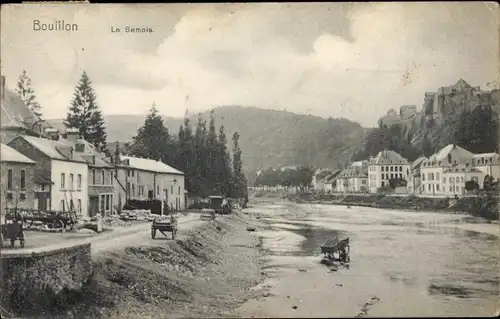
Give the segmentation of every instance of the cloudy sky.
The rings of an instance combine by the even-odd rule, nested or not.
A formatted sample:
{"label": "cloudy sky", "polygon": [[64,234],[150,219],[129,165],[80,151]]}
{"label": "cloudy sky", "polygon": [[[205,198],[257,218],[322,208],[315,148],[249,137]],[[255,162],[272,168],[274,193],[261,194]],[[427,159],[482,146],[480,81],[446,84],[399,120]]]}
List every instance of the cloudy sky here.
{"label": "cloudy sky", "polygon": [[[47,118],[64,117],[76,84],[84,69],[92,80],[99,104],[105,114],[145,114],[154,101],[162,114],[181,117],[187,107],[191,113],[201,111],[220,105],[241,105],[308,113],[325,117],[345,117],[367,126],[376,125],[377,118],[391,108],[406,104],[422,105],[424,92],[455,83],[461,77],[474,86],[497,80],[499,67],[498,4],[477,2],[473,3],[361,3],[354,4],[326,3],[261,4],[200,4],[106,5],[102,4],[18,5],[1,6],[1,73],[6,76],[7,87],[13,88],[22,69],[26,69]],[[33,20],[49,23],[58,20],[78,24],[79,30],[74,32],[33,32]],[[126,26],[152,28],[155,32],[134,34],[122,32]],[[123,29],[121,33],[111,33],[111,27]]]}

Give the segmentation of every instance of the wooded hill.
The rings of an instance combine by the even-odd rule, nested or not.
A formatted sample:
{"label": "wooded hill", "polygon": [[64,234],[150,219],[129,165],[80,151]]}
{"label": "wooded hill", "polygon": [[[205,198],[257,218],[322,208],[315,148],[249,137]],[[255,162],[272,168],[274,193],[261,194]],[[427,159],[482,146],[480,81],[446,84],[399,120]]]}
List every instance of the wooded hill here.
{"label": "wooded hill", "polygon": [[[326,168],[336,168],[347,163],[351,157],[361,146],[364,139],[365,129],[357,123],[344,119],[326,119],[316,116],[295,114],[290,112],[262,109],[255,107],[229,106],[223,106],[214,109],[214,117],[217,125],[224,124],[227,136],[231,137],[235,132],[239,132],[243,166],[244,171],[250,183],[254,181],[256,171],[273,167],[289,165],[299,165]],[[107,129],[109,148],[113,152],[115,141],[130,142],[144,122],[146,115],[108,115],[104,117]],[[166,126],[172,135],[177,135],[184,119],[162,116]],[[201,114],[202,119],[208,122],[210,118],[210,110]],[[194,114],[189,117],[192,124],[196,124],[198,120],[198,115]],[[228,145],[230,152],[233,146]]]}

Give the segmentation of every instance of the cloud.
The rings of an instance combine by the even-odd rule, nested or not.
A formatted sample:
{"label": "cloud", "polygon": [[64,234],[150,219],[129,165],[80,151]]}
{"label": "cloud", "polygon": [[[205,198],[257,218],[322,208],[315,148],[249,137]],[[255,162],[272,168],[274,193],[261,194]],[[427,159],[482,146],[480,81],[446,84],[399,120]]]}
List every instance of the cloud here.
{"label": "cloud", "polygon": [[[481,85],[498,77],[498,5],[478,3],[360,3],[350,4],[296,3],[292,4],[277,3],[273,4],[132,5],[112,6],[105,5],[51,6],[7,6],[2,15],[2,55],[2,72],[7,75],[7,82],[11,87],[22,68],[27,68],[47,116],[63,116],[73,87],[84,68],[93,82],[104,113],[144,113],[154,101],[165,115],[182,116],[186,107],[193,111],[202,111],[217,105],[250,105],[332,117],[343,116],[370,126],[388,109],[404,104],[422,104],[424,92],[455,83],[461,77],[475,85]],[[28,26],[34,18],[72,20],[81,27],[77,33],[35,34]],[[141,34],[110,33],[111,26],[123,27],[127,26],[151,26],[155,33]]]}

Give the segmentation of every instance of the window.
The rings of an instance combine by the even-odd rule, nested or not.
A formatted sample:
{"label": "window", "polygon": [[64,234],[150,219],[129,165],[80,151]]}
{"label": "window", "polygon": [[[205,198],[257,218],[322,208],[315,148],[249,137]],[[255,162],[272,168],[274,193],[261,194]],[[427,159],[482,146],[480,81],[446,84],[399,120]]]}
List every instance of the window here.
{"label": "window", "polygon": [[110,169],[109,174],[109,185],[112,185],[113,183],[113,173]]}
{"label": "window", "polygon": [[391,173],[392,171],[393,173],[394,168],[392,165],[390,168]]}
{"label": "window", "polygon": [[70,201],[70,209],[68,210],[73,211],[74,211],[74,203],[72,199]]}
{"label": "window", "polygon": [[83,175],[79,174],[77,176],[77,189],[80,190],[82,185],[82,176]]}
{"label": "window", "polygon": [[130,184],[130,182],[127,182],[126,190],[128,194],[129,192],[130,194],[130,187],[131,189]]}
{"label": "window", "polygon": [[428,180],[432,180],[431,176],[431,172],[430,174],[429,172],[427,178],[428,176]]}
{"label": "window", "polygon": [[431,191],[431,184],[428,184],[428,190]]}
{"label": "window", "polygon": [[440,191],[440,186],[438,183],[436,186],[436,191],[440,192],[438,191]]}
{"label": "window", "polygon": [[440,180],[440,174],[438,173],[436,173],[436,180]]}
{"label": "window", "polygon": [[159,186],[157,184],[157,191],[156,192],[158,196],[159,194]]}
{"label": "window", "polygon": [[61,189],[65,189],[65,173],[61,173]]}
{"label": "window", "polygon": [[11,169],[9,169],[8,172],[7,185],[7,189],[9,189],[9,190],[13,189],[13,174]]}
{"label": "window", "polygon": [[73,190],[74,184],[74,176],[71,172],[70,177],[70,184],[69,186],[71,190]]}
{"label": "window", "polygon": [[7,192],[6,197],[8,201],[12,201],[13,199],[13,193],[11,192]]}
{"label": "window", "polygon": [[423,172],[422,175],[421,173],[422,181],[425,181],[425,175]]}
{"label": "window", "polygon": [[132,184],[132,195],[135,196],[135,184]]}
{"label": "window", "polygon": [[134,175],[135,171],[132,171],[132,177],[134,177]]}
{"label": "window", "polygon": [[65,212],[65,204],[64,200],[61,200],[60,203],[60,207],[63,212]]}
{"label": "window", "polygon": [[103,170],[105,169],[101,170],[101,184],[104,185],[105,185],[105,170]]}
{"label": "window", "polygon": [[449,192],[452,192],[453,190],[452,186],[450,184],[449,188]]}
{"label": "window", "polygon": [[171,194],[173,194],[173,186],[171,184]]}
{"label": "window", "polygon": [[95,185],[96,183],[95,169],[92,169],[92,184]]}
{"label": "window", "polygon": [[464,177],[461,177],[461,181],[463,184],[464,180]]}
{"label": "window", "polygon": [[81,213],[82,209],[82,203],[81,199],[77,199],[77,212]]}
{"label": "window", "polygon": [[25,170],[21,170],[21,176],[20,187],[22,190],[26,189],[26,174]]}
{"label": "window", "polygon": [[450,183],[454,183],[455,182],[455,178],[453,177],[451,177],[451,179]]}
{"label": "window", "polygon": [[140,181],[139,176],[139,171],[137,174],[137,183],[141,182]]}
{"label": "window", "polygon": [[401,173],[403,169],[402,166],[399,166],[399,170]]}
{"label": "window", "polygon": [[382,166],[381,169],[382,172],[384,172],[384,166]]}
{"label": "window", "polygon": [[20,193],[20,201],[22,201],[26,200],[26,193]]}
{"label": "window", "polygon": [[401,179],[403,178],[402,173],[399,174],[399,175],[400,180]]}

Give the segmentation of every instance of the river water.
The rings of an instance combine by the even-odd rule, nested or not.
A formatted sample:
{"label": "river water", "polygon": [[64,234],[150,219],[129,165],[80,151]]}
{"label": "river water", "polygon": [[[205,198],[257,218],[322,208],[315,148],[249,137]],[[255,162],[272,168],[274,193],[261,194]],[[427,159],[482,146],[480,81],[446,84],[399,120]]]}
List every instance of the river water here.
{"label": "river water", "polygon": [[[250,300],[237,309],[234,315],[249,317],[320,317],[421,316],[491,316],[499,312],[499,224],[491,224],[463,215],[403,211],[315,204],[294,204],[283,200],[276,203],[259,203],[244,212],[264,223],[255,235],[262,237],[262,247],[265,251],[265,270],[269,277],[261,286],[268,291],[264,296]],[[330,238],[339,235],[348,235],[351,243],[350,263],[346,265],[327,266],[320,263],[322,258],[319,246]]]}

